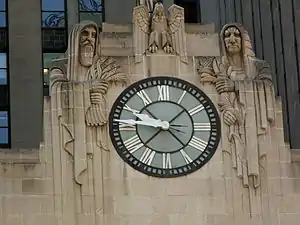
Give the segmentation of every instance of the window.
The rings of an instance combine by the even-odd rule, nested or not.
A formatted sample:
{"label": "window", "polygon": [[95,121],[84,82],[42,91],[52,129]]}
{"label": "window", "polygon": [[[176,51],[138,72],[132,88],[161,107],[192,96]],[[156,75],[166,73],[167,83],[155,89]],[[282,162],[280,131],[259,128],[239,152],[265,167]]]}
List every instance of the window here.
{"label": "window", "polygon": [[43,74],[44,92],[44,96],[48,96],[49,94],[49,75],[51,74],[49,74],[52,63],[52,60],[57,58],[63,54],[64,53],[43,53]]}
{"label": "window", "polygon": [[49,92],[49,69],[51,65],[52,61],[52,57],[57,57],[55,56],[60,55],[66,51],[67,47],[67,37],[68,39],[67,29],[66,0],[42,0],[42,29],[43,47],[42,45],[43,53],[43,69],[42,73],[43,75],[44,91],[44,95],[48,96]]}
{"label": "window", "polygon": [[175,4],[180,6],[184,8],[185,20],[186,23],[196,23],[200,22],[200,9],[199,0],[174,0]]}
{"label": "window", "polygon": [[43,51],[52,52],[65,51],[67,47],[67,28],[66,30],[67,24],[66,17],[65,0],[42,0],[42,29],[43,47]]}
{"label": "window", "polygon": [[9,90],[9,81],[7,63],[8,43],[8,39],[7,16],[7,4],[6,0],[0,0],[0,148],[10,148],[10,121],[9,123],[10,116],[10,111]]}
{"label": "window", "polygon": [[102,27],[102,22],[104,17],[103,10],[103,0],[78,0],[79,10],[79,21],[88,20],[92,21],[98,24],[100,26],[98,27]]}

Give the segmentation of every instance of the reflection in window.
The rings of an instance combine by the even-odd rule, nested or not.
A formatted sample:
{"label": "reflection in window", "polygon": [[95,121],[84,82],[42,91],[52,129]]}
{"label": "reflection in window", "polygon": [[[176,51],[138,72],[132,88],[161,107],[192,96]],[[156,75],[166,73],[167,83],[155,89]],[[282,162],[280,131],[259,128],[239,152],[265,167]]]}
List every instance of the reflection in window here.
{"label": "reflection in window", "polygon": [[90,12],[92,11],[96,12],[98,11],[102,11],[102,7],[101,0],[79,0],[79,3],[80,11],[90,11]]}
{"label": "reflection in window", "polygon": [[67,42],[66,15],[65,0],[42,0],[42,26],[43,52],[61,52],[65,51],[67,47]]}
{"label": "reflection in window", "polygon": [[43,27],[56,28],[60,27],[64,28],[65,26],[65,13],[63,12],[43,12],[42,17],[43,17],[42,22],[43,23],[42,25]]}
{"label": "reflection in window", "polygon": [[103,16],[103,7],[102,0],[78,0],[79,8],[79,16],[80,21],[86,20],[90,20],[93,21],[99,25],[100,28],[102,26]]}

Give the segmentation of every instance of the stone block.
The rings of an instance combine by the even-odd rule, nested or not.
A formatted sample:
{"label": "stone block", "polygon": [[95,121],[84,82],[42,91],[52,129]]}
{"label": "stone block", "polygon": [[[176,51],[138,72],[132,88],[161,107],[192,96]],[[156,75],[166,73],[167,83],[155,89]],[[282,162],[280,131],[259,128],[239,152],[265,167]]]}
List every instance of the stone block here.
{"label": "stone block", "polygon": [[36,194],[34,195],[43,194],[52,194],[53,192],[53,179],[23,179],[22,182],[22,193],[25,194]]}

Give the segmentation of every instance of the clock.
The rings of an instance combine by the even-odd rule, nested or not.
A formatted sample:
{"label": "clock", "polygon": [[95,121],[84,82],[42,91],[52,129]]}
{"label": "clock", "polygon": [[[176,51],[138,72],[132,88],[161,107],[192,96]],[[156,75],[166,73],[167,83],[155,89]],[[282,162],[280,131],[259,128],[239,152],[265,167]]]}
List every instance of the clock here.
{"label": "clock", "polygon": [[114,147],[121,158],[133,168],[145,174],[152,176],[165,178],[176,177],[186,175],[197,170],[207,163],[213,156],[218,146],[220,138],[220,119],[217,110],[212,102],[206,94],[194,85],[186,81],[172,77],[151,77],[139,81],[129,86],[120,94],[114,103],[110,112],[109,119],[109,129],[110,137]]}

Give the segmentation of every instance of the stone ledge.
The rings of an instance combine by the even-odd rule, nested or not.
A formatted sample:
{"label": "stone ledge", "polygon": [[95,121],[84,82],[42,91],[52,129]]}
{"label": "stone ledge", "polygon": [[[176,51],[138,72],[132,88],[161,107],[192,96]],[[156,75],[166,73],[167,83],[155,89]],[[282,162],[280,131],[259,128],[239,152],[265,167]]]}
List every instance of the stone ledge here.
{"label": "stone ledge", "polygon": [[40,149],[0,149],[0,164],[39,164],[40,162]]}
{"label": "stone ledge", "polygon": [[296,163],[300,163],[300,149],[291,149],[291,158],[292,162]]}
{"label": "stone ledge", "polygon": [[[102,33],[133,33],[133,24],[115,24],[103,23],[102,26]],[[212,24],[201,24],[185,23],[185,29],[186,33],[197,33],[195,34],[202,33],[215,33],[215,24],[211,23]]]}

